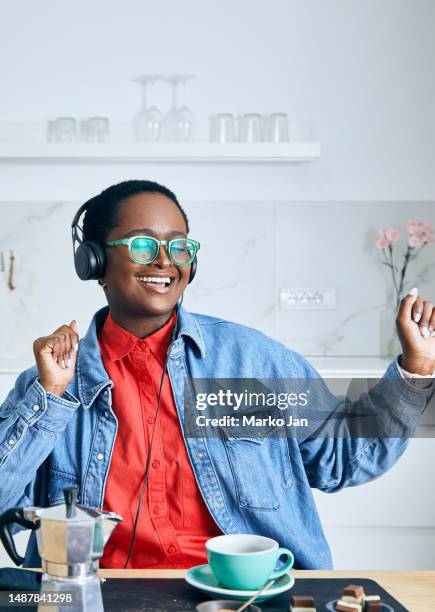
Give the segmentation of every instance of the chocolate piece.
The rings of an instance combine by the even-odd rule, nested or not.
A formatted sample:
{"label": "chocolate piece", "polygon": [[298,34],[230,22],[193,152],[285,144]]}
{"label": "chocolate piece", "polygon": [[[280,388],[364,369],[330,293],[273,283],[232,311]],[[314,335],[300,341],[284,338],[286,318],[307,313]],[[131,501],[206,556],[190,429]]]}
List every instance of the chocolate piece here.
{"label": "chocolate piece", "polygon": [[375,602],[379,601],[379,603],[381,599],[379,595],[365,595],[364,597],[364,601],[367,602],[371,602],[371,601]]}
{"label": "chocolate piece", "polygon": [[364,590],[362,586],[360,585],[356,585],[350,584],[343,589],[343,595],[347,595],[355,598],[359,598],[364,595]]}
{"label": "chocolate piece", "polygon": [[291,597],[291,603],[292,607],[309,607],[314,608],[315,606],[314,598],[311,596],[300,595],[296,595]]}
{"label": "chocolate piece", "polygon": [[365,612],[381,612],[382,608],[382,604],[380,600],[375,600],[371,601],[366,601],[365,604]]}
{"label": "chocolate piece", "polygon": [[316,612],[315,602],[313,596],[303,595],[296,595],[291,597],[291,604],[290,608],[291,612]]}
{"label": "chocolate piece", "polygon": [[336,610],[340,612],[362,612],[362,605],[342,600],[338,600],[336,604]]}

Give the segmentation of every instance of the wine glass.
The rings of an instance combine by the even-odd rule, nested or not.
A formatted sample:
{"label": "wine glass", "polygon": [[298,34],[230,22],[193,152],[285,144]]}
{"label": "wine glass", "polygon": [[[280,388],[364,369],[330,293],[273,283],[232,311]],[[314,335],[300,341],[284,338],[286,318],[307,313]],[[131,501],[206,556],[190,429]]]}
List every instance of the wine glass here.
{"label": "wine glass", "polygon": [[185,96],[186,82],[196,77],[193,75],[185,75],[181,74],[172,76],[167,79],[172,87],[172,107],[164,119],[164,130],[166,141],[186,141],[190,140],[195,117],[192,112],[187,106],[185,102]]}
{"label": "wine glass", "polygon": [[138,141],[143,141],[154,142],[159,140],[162,122],[162,112],[155,106],[153,97],[154,91],[154,84],[162,78],[160,75],[144,75],[132,80],[140,84],[142,91],[142,108],[135,117],[133,123],[135,139]]}

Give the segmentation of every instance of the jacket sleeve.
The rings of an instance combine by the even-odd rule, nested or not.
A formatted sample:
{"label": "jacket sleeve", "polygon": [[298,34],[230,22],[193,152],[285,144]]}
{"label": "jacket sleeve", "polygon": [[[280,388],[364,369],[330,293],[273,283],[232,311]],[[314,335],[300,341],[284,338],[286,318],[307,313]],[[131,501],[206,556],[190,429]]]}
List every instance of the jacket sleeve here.
{"label": "jacket sleeve", "polygon": [[46,392],[37,379],[37,368],[33,367],[23,372],[17,379],[15,386],[9,393],[0,408],[0,513],[12,506],[34,506],[39,496],[37,491],[38,483],[37,473],[39,468],[50,454],[59,436],[80,404],[76,398],[67,392],[61,397]]}
{"label": "jacket sleeve", "polygon": [[[315,379],[315,383],[308,385],[312,394],[310,401],[320,408],[322,421],[316,429],[314,435],[298,437],[299,448],[310,486],[326,492],[335,492],[345,487],[359,485],[379,477],[393,466],[403,453],[434,391],[434,385],[425,388],[414,386],[402,376],[397,361],[391,363],[383,376],[369,391],[353,401],[347,396],[333,395],[316,370],[303,358],[295,352],[289,351],[292,364],[293,375],[300,382]],[[352,429],[354,415],[374,415],[377,424],[371,430],[363,423],[362,428]]]}

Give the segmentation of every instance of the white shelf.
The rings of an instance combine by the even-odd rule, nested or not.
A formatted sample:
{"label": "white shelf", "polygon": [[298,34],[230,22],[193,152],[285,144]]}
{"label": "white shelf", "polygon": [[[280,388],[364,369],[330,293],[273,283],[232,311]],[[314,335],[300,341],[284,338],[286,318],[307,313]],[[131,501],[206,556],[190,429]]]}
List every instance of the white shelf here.
{"label": "white shelf", "polygon": [[329,378],[381,378],[392,360],[380,357],[346,357],[306,357],[309,362],[318,370],[322,377]]}
{"label": "white shelf", "polygon": [[11,162],[90,163],[126,163],[130,162],[181,163],[293,163],[314,161],[320,157],[320,144],[316,142],[260,143],[211,143],[207,142],[167,143],[112,142],[102,143],[58,143],[15,141],[2,141],[0,145],[0,163]]}

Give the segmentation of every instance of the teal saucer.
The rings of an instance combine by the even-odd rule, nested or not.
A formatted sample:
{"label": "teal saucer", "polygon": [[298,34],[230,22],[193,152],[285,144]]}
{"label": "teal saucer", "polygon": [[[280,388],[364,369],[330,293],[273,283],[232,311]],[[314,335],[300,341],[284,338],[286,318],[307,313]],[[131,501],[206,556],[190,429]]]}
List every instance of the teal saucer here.
{"label": "teal saucer", "polygon": [[[186,573],[185,578],[186,582],[215,599],[226,599],[246,601],[256,593],[260,589],[252,590],[234,590],[223,587],[217,580],[208,564],[191,567]],[[286,574],[276,580],[274,584],[255,600],[255,603],[265,601],[292,588],[295,582],[293,576]]]}

